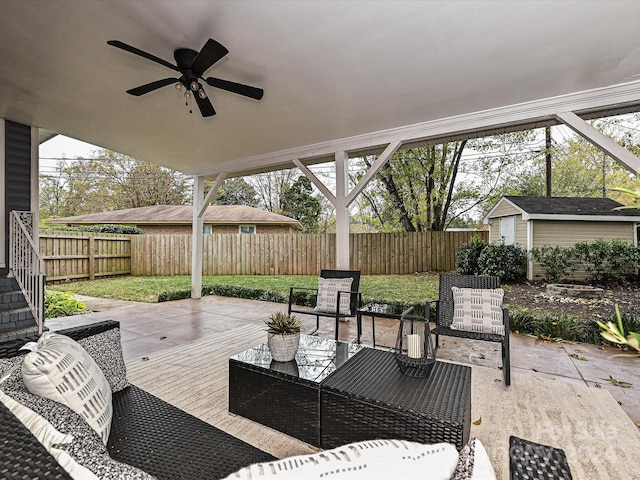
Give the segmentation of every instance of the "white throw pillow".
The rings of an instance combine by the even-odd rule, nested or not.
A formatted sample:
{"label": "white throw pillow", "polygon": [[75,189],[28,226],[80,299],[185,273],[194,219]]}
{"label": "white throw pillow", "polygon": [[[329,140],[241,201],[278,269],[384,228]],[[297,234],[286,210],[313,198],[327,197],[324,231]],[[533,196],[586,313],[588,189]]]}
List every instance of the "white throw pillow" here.
{"label": "white throw pillow", "polygon": [[379,479],[395,479],[448,480],[454,472],[458,459],[458,453],[454,445],[446,443],[428,445],[402,440],[374,440],[354,443],[318,453],[291,457],[281,460],[256,464],[244,468],[228,476],[226,480],[235,479],[260,479],[264,478],[301,479],[360,479],[364,480]]}
{"label": "white throw pillow", "polygon": [[53,427],[49,422],[32,410],[24,406],[7,395],[2,391],[0,391],[0,402],[4,404],[13,414],[37,439],[56,460],[65,471],[75,480],[93,480],[98,478],[90,471],[76,462],[68,453],[60,449],[54,448],[53,445],[62,444],[68,444],[73,441],[73,437],[67,434],[63,434]]}
{"label": "white throw pillow", "polygon": [[109,436],[113,411],[111,388],[101,369],[87,352],[74,340],[66,336],[45,331],[38,341],[26,344],[23,348],[31,351],[25,356],[22,368],[22,374],[25,386],[30,393],[50,399],[67,406],[83,418],[102,439],[105,445]]}
{"label": "white throw pillow", "polygon": [[503,318],[502,303],[504,295],[504,290],[500,288],[496,289],[476,289],[452,287],[454,306],[453,318],[451,328],[461,330],[484,333],[490,333],[504,335],[505,331]]}
{"label": "white throw pillow", "polygon": [[341,292],[340,296],[339,313],[343,315],[347,315],[351,313],[350,308],[350,302],[351,296],[350,294],[353,278],[327,278],[319,277],[318,284],[318,295],[315,310],[320,312],[329,313],[335,313],[338,300],[338,292]]}

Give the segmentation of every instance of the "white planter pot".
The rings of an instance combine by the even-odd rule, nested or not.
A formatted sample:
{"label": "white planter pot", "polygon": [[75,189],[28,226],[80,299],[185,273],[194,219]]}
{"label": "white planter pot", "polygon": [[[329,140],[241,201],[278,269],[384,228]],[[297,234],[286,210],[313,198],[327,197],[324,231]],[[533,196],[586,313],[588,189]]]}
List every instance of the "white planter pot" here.
{"label": "white planter pot", "polygon": [[300,333],[282,335],[280,334],[268,334],[268,346],[273,360],[280,362],[287,362],[293,360],[297,352],[300,338]]}

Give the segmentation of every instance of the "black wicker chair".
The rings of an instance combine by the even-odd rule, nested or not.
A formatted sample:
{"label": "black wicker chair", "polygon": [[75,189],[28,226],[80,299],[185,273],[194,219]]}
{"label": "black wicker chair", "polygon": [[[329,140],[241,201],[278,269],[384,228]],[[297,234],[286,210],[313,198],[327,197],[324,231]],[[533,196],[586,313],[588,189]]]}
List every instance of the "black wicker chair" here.
{"label": "black wicker chair", "polygon": [[[331,270],[323,269],[320,274],[320,278],[331,279],[352,278],[351,291],[338,292],[335,311],[334,313],[323,312],[314,310],[295,308],[296,292],[302,291],[318,293],[318,289],[298,287],[291,287],[289,296],[288,307],[288,314],[295,313],[299,314],[312,315],[316,317],[316,327],[308,334],[313,335],[318,331],[320,324],[320,317],[331,318],[335,319],[335,340],[338,340],[339,328],[339,322],[341,320],[356,316],[357,310],[362,302],[359,288],[361,272],[354,270]],[[340,295],[350,295],[349,312],[346,314],[339,313]]]}
{"label": "black wicker chair", "polygon": [[572,476],[564,450],[533,442],[514,436],[510,436],[510,447],[509,451],[510,463],[510,480],[572,480]]}
{"label": "black wicker chair", "polygon": [[482,289],[494,289],[500,287],[500,279],[496,276],[485,276],[441,274],[439,278],[439,299],[434,301],[427,301],[426,308],[428,313],[432,303],[436,303],[435,314],[435,328],[431,331],[436,337],[436,353],[438,348],[440,335],[502,343],[502,365],[505,384],[510,386],[510,361],[509,338],[509,320],[508,309],[502,306],[505,335],[460,330],[450,328],[453,320],[454,305],[452,287]]}

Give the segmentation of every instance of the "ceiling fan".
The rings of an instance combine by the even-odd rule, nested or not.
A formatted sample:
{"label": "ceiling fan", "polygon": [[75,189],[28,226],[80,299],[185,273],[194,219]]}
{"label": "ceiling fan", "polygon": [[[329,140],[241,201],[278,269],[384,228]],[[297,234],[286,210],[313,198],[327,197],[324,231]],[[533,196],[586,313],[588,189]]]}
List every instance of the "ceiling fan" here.
{"label": "ceiling fan", "polygon": [[107,44],[124,50],[160,64],[178,72],[182,75],[178,78],[165,78],[128,90],[126,92],[137,97],[173,83],[180,90],[185,89],[185,97],[188,106],[191,96],[195,99],[203,117],[214,116],[216,112],[203,87],[199,80],[203,80],[210,86],[258,100],[262,98],[264,93],[262,89],[213,77],[203,78],[204,73],[227,54],[229,53],[225,47],[213,39],[208,39],[200,52],[186,48],[175,49],[174,53],[175,65],[160,58],[117,40],[109,40]]}

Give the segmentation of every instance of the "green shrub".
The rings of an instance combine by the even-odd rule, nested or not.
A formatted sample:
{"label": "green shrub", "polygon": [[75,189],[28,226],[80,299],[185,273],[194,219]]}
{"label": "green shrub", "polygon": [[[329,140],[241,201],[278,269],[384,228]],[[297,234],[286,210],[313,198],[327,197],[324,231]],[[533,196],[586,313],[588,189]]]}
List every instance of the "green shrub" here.
{"label": "green shrub", "polygon": [[640,252],[638,248],[619,239],[607,240],[599,239],[592,242],[579,242],[574,247],[577,260],[583,264],[589,281],[598,284],[627,284],[633,281],[637,281],[637,271],[640,264]]}
{"label": "green shrub", "polygon": [[[250,299],[266,301],[277,303],[287,303],[288,300],[279,292],[275,291],[232,285],[206,285],[202,287],[202,296],[211,295],[217,295],[230,297]],[[177,290],[159,293],[157,298],[159,303],[169,301],[191,298],[191,289],[185,289],[183,290]]]}
{"label": "green shrub", "polygon": [[525,333],[532,333],[534,330],[533,325],[536,320],[535,316],[526,308],[521,308],[523,309],[511,310],[509,312],[509,321],[510,331],[514,332]]}
{"label": "green shrub", "polygon": [[144,234],[144,231],[136,227],[132,226],[125,225],[107,224],[102,225],[98,225],[82,227],[77,227],[82,231],[98,233],[125,234],[133,234],[135,235]]}
{"label": "green shrub", "polygon": [[547,245],[532,248],[530,252],[532,259],[540,264],[544,272],[544,279],[548,282],[558,282],[568,277],[570,273],[576,270],[577,263],[576,250],[572,247],[566,247]]}
{"label": "green shrub", "polygon": [[518,281],[524,278],[526,270],[526,263],[527,255],[524,249],[517,244],[511,245],[506,245],[502,242],[488,244],[479,255],[478,262],[479,269],[481,274],[499,276],[502,282],[511,282]]}
{"label": "green shrub", "polygon": [[456,273],[467,275],[476,275],[480,273],[478,262],[479,257],[481,253],[486,246],[486,244],[479,236],[475,235],[469,242],[461,245],[457,253],[455,263]]}
{"label": "green shrub", "polygon": [[86,304],[75,299],[73,293],[69,292],[45,291],[45,318],[52,318],[72,315],[86,311]]}

